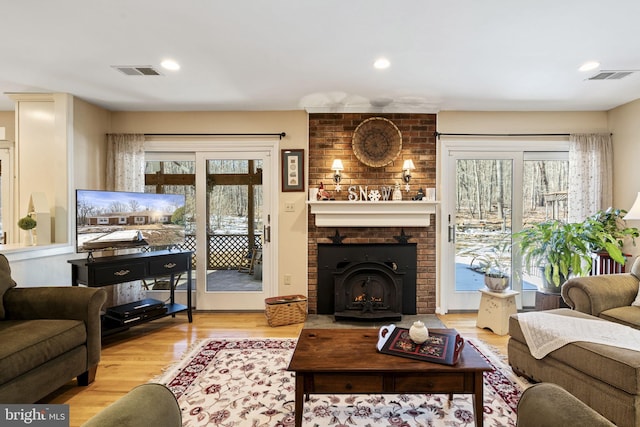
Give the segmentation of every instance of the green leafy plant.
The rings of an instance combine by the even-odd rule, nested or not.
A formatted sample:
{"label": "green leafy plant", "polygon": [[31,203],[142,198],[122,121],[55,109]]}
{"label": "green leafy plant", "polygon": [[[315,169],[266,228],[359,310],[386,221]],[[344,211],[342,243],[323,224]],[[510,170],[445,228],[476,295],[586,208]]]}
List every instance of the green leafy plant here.
{"label": "green leafy plant", "polygon": [[523,259],[524,269],[530,273],[537,268],[541,268],[546,281],[556,287],[562,285],[570,273],[579,276],[587,275],[591,269],[592,260],[591,251],[583,223],[567,223],[557,220],[550,220],[534,225],[514,234],[515,239],[518,245]]}
{"label": "green leafy plant", "polygon": [[602,210],[587,218],[584,222],[585,229],[591,251],[595,253],[603,252],[607,252],[610,257],[620,264],[624,264],[626,259],[622,251],[623,244],[625,239],[630,238],[635,246],[635,238],[640,236],[637,228],[631,227],[627,227],[623,218],[627,211],[619,209],[608,208],[607,210]]}
{"label": "green leafy plant", "polygon": [[610,208],[599,212],[587,218],[582,223],[567,223],[557,220],[547,221],[531,226],[513,235],[518,245],[523,259],[524,269],[530,273],[536,268],[542,268],[544,272],[544,278],[555,287],[562,285],[570,275],[581,276],[588,275],[592,269],[593,253],[605,252],[614,260],[623,265],[626,260],[622,250],[624,239],[629,238],[634,239],[639,236],[638,229],[627,227],[622,219],[626,211]]}
{"label": "green leafy plant", "polygon": [[30,230],[36,227],[37,223],[35,219],[34,219],[29,215],[28,215],[18,220],[17,224],[21,229],[26,230]]}

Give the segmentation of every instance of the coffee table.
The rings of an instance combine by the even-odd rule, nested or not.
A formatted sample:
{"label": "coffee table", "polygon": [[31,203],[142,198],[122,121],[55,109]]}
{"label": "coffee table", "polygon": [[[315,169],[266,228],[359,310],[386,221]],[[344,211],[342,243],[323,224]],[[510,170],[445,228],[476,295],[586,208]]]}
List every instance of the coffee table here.
{"label": "coffee table", "polygon": [[296,373],[295,410],[295,427],[302,427],[303,399],[313,393],[326,394],[383,394],[387,393],[472,394],[476,426],[483,426],[483,372],[493,369],[471,345],[465,345],[459,360],[455,366],[449,366],[379,353],[376,348],[378,329],[303,329],[299,338],[288,369]]}

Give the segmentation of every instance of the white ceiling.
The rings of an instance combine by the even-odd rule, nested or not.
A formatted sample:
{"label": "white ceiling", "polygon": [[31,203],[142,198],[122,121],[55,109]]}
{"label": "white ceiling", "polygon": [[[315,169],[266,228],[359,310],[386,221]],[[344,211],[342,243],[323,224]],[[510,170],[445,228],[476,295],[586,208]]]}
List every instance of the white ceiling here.
{"label": "white ceiling", "polygon": [[[640,70],[640,1],[546,0],[192,0],[167,0],[0,0],[2,21],[0,37],[0,92],[66,92],[111,110],[131,111],[138,110],[271,110],[425,112],[455,110],[607,110],[640,97],[640,71],[620,80],[589,81],[600,70]],[[164,58],[173,58],[183,66],[179,72],[163,71],[163,76],[125,76],[111,67],[115,65],[140,65],[157,67]],[[585,73],[576,70],[587,59],[601,62],[599,69]],[[392,62],[388,70],[375,70],[371,64],[382,55]],[[13,110],[13,101],[0,93],[0,110]]]}

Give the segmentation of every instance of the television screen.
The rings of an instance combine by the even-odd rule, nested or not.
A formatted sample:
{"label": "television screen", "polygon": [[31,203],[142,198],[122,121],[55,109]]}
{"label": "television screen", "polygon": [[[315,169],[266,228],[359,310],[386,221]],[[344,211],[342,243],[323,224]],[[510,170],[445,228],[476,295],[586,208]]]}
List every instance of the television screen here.
{"label": "television screen", "polygon": [[180,194],[161,194],[130,192],[91,190],[76,190],[76,252],[86,252],[147,246],[169,248],[184,242],[185,234],[184,212],[185,206],[185,196]]}

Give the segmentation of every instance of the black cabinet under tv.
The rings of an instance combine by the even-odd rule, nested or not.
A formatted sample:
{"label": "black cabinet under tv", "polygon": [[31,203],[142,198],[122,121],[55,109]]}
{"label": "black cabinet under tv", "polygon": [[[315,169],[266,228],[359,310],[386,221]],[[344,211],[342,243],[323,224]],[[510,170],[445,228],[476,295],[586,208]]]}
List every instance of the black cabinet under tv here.
{"label": "black cabinet under tv", "polygon": [[[162,308],[156,307],[152,310],[143,310],[124,315],[119,323],[112,318],[103,318],[102,327],[103,336],[128,329],[133,326],[153,320],[186,311],[188,316],[188,321],[192,323],[192,304],[191,300],[192,284],[192,270],[191,266],[192,252],[188,251],[170,251],[169,250],[114,256],[68,260],[72,267],[72,286],[84,285],[90,287],[99,287],[156,277],[170,276],[170,302],[164,304]],[[187,305],[177,304],[175,300],[175,276],[181,273],[187,273]]]}

